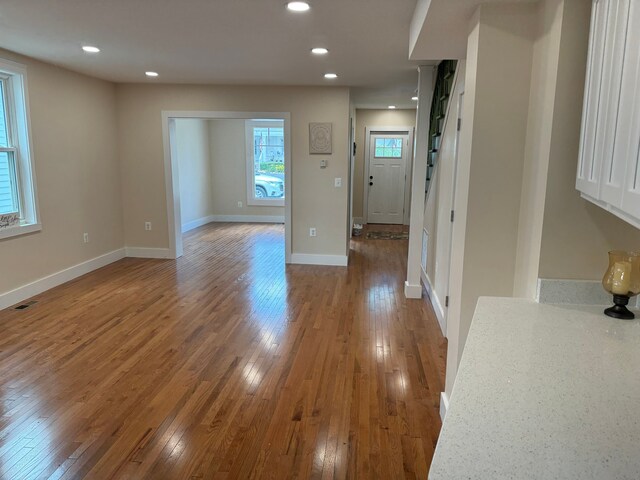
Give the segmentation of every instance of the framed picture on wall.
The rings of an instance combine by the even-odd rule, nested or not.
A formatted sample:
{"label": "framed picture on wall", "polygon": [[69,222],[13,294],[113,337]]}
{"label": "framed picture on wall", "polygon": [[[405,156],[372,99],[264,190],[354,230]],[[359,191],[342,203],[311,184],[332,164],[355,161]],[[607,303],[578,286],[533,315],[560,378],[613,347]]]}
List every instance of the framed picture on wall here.
{"label": "framed picture on wall", "polygon": [[332,123],[309,123],[309,154],[332,154]]}

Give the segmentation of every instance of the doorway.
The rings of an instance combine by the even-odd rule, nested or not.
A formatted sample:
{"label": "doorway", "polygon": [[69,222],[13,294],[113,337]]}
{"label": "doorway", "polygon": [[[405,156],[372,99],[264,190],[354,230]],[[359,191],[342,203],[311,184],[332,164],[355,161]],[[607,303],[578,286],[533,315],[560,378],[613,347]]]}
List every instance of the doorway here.
{"label": "doorway", "polygon": [[[236,199],[238,208],[261,208],[257,205],[274,207],[280,205],[284,205],[285,262],[290,264],[291,256],[291,184],[290,161],[290,114],[286,112],[264,112],[162,111],[162,118],[165,165],[165,181],[170,254],[173,259],[183,255],[183,205],[180,192],[180,165],[178,148],[176,123],[184,119],[214,121],[225,121],[234,120],[243,126],[244,131],[252,133],[242,137],[243,146],[246,137],[246,162],[247,168],[246,185],[247,193],[246,203],[240,198]],[[221,219],[211,221],[240,221],[232,215],[224,215]],[[274,169],[265,173],[262,168]],[[258,147],[258,154],[253,150]]]}
{"label": "doorway", "polygon": [[380,224],[408,224],[410,191],[407,182],[407,173],[410,169],[411,148],[413,128],[368,128],[366,134],[364,193],[366,222]]}
{"label": "doorway", "polygon": [[464,101],[464,83],[460,83],[456,89],[457,97],[455,144],[454,148],[453,161],[447,176],[448,184],[442,186],[449,191],[449,195],[443,200],[449,205],[445,205],[451,212],[450,222],[442,225],[444,237],[438,235],[438,245],[442,245],[442,257],[445,261],[442,268],[436,263],[435,281],[437,286],[443,285],[445,290],[444,311],[441,326],[444,334],[446,334],[446,329],[448,313],[448,301],[450,293],[451,260],[452,256],[452,245],[455,209],[455,198],[457,182],[457,173],[459,149]]}

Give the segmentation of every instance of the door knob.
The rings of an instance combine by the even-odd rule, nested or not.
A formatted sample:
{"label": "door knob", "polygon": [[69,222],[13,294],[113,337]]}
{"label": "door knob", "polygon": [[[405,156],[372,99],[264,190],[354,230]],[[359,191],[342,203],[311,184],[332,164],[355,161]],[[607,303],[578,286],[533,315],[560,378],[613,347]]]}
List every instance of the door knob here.
{"label": "door knob", "polygon": [[373,184],[373,182],[369,182],[369,185],[372,186]]}
{"label": "door knob", "polygon": [[370,180],[374,179],[373,178],[373,176],[370,176]]}

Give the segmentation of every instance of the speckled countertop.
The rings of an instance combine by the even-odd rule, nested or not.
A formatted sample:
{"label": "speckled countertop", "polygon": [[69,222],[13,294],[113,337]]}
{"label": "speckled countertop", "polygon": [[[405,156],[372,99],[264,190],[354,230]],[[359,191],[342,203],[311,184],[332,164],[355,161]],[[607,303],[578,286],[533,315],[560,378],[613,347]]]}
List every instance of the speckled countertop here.
{"label": "speckled countertop", "polygon": [[450,405],[437,446],[429,476],[430,480],[476,479],[481,480],[523,479],[640,480],[640,320],[626,321],[605,317],[602,307],[539,304],[528,300],[508,298],[481,298],[478,303],[450,400]]}

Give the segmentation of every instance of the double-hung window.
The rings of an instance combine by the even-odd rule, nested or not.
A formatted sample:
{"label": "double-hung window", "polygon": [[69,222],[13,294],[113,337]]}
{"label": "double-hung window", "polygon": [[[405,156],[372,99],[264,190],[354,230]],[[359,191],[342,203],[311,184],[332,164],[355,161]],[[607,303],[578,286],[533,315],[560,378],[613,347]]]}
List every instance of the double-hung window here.
{"label": "double-hung window", "polygon": [[26,95],[26,70],[24,66],[0,59],[0,239],[34,231],[40,229],[36,209],[35,185],[30,147],[28,113]]}
{"label": "double-hung window", "polygon": [[276,119],[269,119],[265,120],[246,120],[247,166],[247,205],[260,205],[283,206],[285,191],[285,154],[284,121]]}

